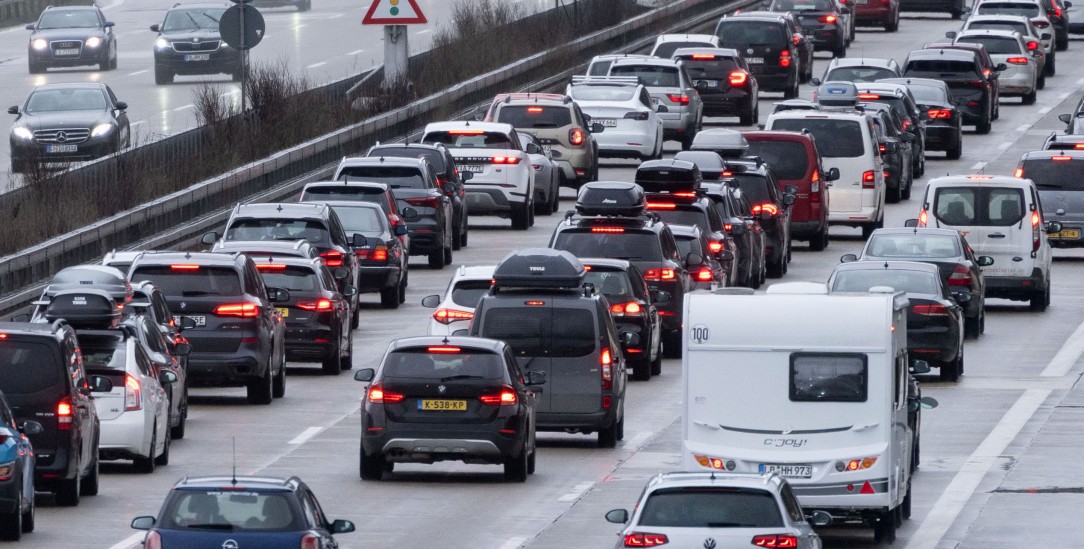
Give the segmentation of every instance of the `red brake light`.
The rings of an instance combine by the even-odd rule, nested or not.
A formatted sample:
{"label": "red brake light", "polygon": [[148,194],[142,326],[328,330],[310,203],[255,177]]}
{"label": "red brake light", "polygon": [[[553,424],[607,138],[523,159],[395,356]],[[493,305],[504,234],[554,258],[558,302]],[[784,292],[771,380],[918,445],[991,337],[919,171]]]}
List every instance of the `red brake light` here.
{"label": "red brake light", "polygon": [[545,302],[544,301],[536,300],[532,300],[528,301],[525,301],[524,304],[528,306],[544,306]]}
{"label": "red brake light", "polygon": [[333,309],[334,302],[328,299],[323,299],[323,298],[316,301],[296,303],[298,308],[309,311],[329,311]]}
{"label": "red brake light", "polygon": [[768,213],[773,216],[778,215],[778,207],[771,203],[765,203],[752,206],[752,212],[755,214],[764,213]]}
{"label": "red brake light", "polygon": [[370,259],[374,261],[387,261],[388,258],[387,247],[383,245],[379,245],[374,249],[372,251],[372,255]]}
{"label": "red brake light", "polygon": [[643,309],[637,302],[629,302],[625,304],[615,304],[610,307],[610,311],[613,316],[638,315],[642,314]]}
{"label": "red brake light", "polygon": [[886,151],[886,147],[884,144],[880,144],[879,147],[879,149],[880,153],[884,154]]}
{"label": "red brake light", "polygon": [[456,309],[441,308],[434,312],[433,318],[438,322],[446,325],[456,321],[469,320],[473,319],[474,312],[456,310]]}
{"label": "red brake light", "polygon": [[1059,155],[1057,156],[1052,156],[1051,159],[1053,161],[1069,161],[1073,158],[1069,156]]}
{"label": "red brake light", "polygon": [[971,280],[970,272],[967,267],[960,265],[956,265],[953,270],[946,283],[951,286],[970,286]]}
{"label": "red brake light", "polygon": [[590,229],[594,233],[623,233],[625,228],[614,227],[597,226]]}
{"label": "red brake light", "polygon": [[696,279],[701,282],[709,282],[713,280],[713,274],[710,268],[706,266],[702,266],[698,271],[696,275]]}
{"label": "red brake light", "polygon": [[1028,57],[1010,57],[1006,60],[1008,64],[1021,65],[1028,65]]}
{"label": "red brake light", "polygon": [[880,99],[880,95],[872,93],[863,93],[858,95],[858,98],[862,100],[875,100]]}
{"label": "red brake light", "polygon": [[343,266],[343,259],[344,257],[342,253],[336,250],[331,250],[321,253],[321,256],[328,267],[339,267]]}
{"label": "red brake light", "polygon": [[643,272],[645,280],[653,281],[666,280],[672,280],[676,279],[676,275],[674,269],[665,268],[661,269],[649,269]]}
{"label": "red brake light", "polygon": [[717,57],[713,54],[692,54],[691,58],[694,60],[713,60]]}
{"label": "red brake light", "polygon": [[647,209],[652,210],[672,210],[676,209],[676,204],[672,202],[647,202],[646,205]]}
{"label": "red brake light", "polygon": [[690,99],[688,95],[683,94],[679,95],[671,94],[667,94],[668,99],[672,102],[676,103],[680,105],[687,105],[690,103]]}
{"label": "red brake light", "polygon": [[282,264],[256,264],[256,268],[259,270],[281,271],[286,269],[286,265]]}
{"label": "red brake light", "polygon": [[792,61],[790,56],[790,52],[786,50],[780,52],[779,57],[779,65],[785,68],[790,66]]}
{"label": "red brake light", "polygon": [[1058,18],[1062,17],[1063,13],[1060,7],[1055,6],[1053,11],[1054,17],[1058,17]]}
{"label": "red brake light", "polygon": [[604,347],[600,354],[601,377],[602,389],[611,389],[613,384],[612,365],[612,356],[609,347]]}
{"label": "red brake light", "polygon": [[65,396],[58,402],[56,410],[57,424],[57,430],[70,430],[73,418],[73,412],[70,397]]}
{"label": "red brake light", "polygon": [[624,542],[624,547],[655,547],[667,544],[668,540],[667,536],[663,534],[658,534],[634,532],[625,535]]}
{"label": "red brake light", "polygon": [[632,111],[626,113],[623,118],[626,119],[630,119],[640,121],[645,121],[649,119],[650,113],[646,111]]}
{"label": "red brake light", "polygon": [[483,395],[478,398],[483,404],[490,405],[502,405],[506,406],[515,405],[518,400],[516,393],[512,387],[504,385],[499,393],[490,395]]}
{"label": "red brake light", "polygon": [[532,114],[536,114],[544,112],[542,107],[533,106],[527,108],[527,112]]}
{"label": "red brake light", "polygon": [[837,16],[833,15],[822,15],[818,20],[822,23],[826,23],[831,24],[837,22]]}
{"label": "red brake light", "polygon": [[384,391],[381,383],[376,383],[371,386],[368,393],[368,400],[372,403],[397,403],[403,401],[406,395],[388,392]]}
{"label": "red brake light", "polygon": [[[402,199],[407,203],[413,206],[425,207],[429,208],[438,209],[440,206],[440,202],[438,198],[434,197],[413,197]],[[496,158],[507,158],[505,157],[494,157],[494,163],[506,163],[505,161],[498,162]]]}
{"label": "red brake light", "polygon": [[735,70],[730,72],[729,77],[729,82],[731,86],[740,86],[745,85],[748,79],[748,73],[742,70]]}
{"label": "red brake light", "polygon": [[868,170],[863,173],[862,180],[862,188],[875,188],[875,172],[872,170]]}
{"label": "red brake light", "polygon": [[1022,178],[1023,176],[1024,171],[1022,167],[1016,167],[1014,171],[1014,177],[1018,178]]}
{"label": "red brake light", "polygon": [[569,141],[570,145],[574,146],[578,146],[582,145],[585,141],[585,132],[580,128],[573,128],[569,130]]}
{"label": "red brake light", "polygon": [[1033,19],[1032,24],[1036,27],[1042,29],[1048,28],[1050,25],[1048,21],[1044,18],[1042,19]]}
{"label": "red brake light", "polygon": [[314,534],[309,533],[305,534],[301,540],[301,544],[300,549],[320,549],[321,546],[319,537]]}
{"label": "red brake light", "polygon": [[217,316],[231,316],[243,318],[253,318],[258,316],[259,310],[258,306],[252,303],[239,303],[235,304],[226,304],[216,307],[213,312]]}
{"label": "red brake light", "polygon": [[8,336],[6,333],[0,333],[0,340],[6,340]]}
{"label": "red brake light", "polygon": [[[510,156],[496,155],[492,157],[492,163],[497,164],[515,165],[519,163],[521,159],[516,156]],[[428,200],[432,200],[435,205],[436,201],[436,198],[425,199]]]}
{"label": "red brake light", "polygon": [[947,310],[943,305],[937,304],[921,304],[912,306],[911,310],[916,314],[927,316],[948,316]]}
{"label": "red brake light", "polygon": [[195,271],[200,269],[200,265],[184,264],[173,264],[175,265],[170,265],[170,269],[176,271]]}
{"label": "red brake light", "polygon": [[1030,218],[1033,234],[1033,252],[1037,252],[1041,245],[1041,219],[1039,213],[1033,210]]}
{"label": "red brake light", "polygon": [[447,131],[451,135],[481,135],[484,133],[483,130],[463,129],[461,130],[453,130]]}
{"label": "red brake light", "polygon": [[[715,240],[709,242],[709,250],[714,253],[719,253],[723,248],[723,243],[720,241],[713,241]],[[726,226],[724,226],[724,230],[727,230]]]}
{"label": "red brake light", "polygon": [[1074,149],[1079,150],[1084,150],[1084,143],[1078,143],[1074,145]]}
{"label": "red brake light", "polygon": [[430,346],[427,348],[427,352],[435,354],[457,354],[461,352],[461,348],[456,346]]}
{"label": "red brake light", "polygon": [[125,411],[133,411],[142,409],[141,389],[141,385],[138,379],[130,375],[126,375],[125,384]]}
{"label": "red brake light", "polygon": [[760,535],[753,538],[751,543],[755,546],[759,547],[774,548],[798,548],[798,542],[797,537],[789,535]]}
{"label": "red brake light", "polygon": [[951,118],[952,111],[948,109],[935,109],[929,109],[927,114],[930,119],[946,119]]}
{"label": "red brake light", "polygon": [[1039,45],[1037,41],[1028,41],[1026,46],[1028,51],[1033,51],[1038,49]]}

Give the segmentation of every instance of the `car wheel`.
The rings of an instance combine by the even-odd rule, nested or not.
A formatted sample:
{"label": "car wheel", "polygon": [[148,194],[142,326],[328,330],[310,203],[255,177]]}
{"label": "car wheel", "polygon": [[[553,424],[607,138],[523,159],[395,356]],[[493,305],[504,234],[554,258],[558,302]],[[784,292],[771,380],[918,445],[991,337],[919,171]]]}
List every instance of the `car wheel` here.
{"label": "car wheel", "polygon": [[379,453],[371,455],[367,455],[363,446],[360,451],[360,464],[359,462],[360,478],[363,480],[381,480],[385,469],[385,460],[382,454]]}
{"label": "car wheel", "polygon": [[793,84],[786,89],[783,93],[784,99],[794,99],[798,97],[799,93],[799,86],[798,79],[799,78],[795,77]]}
{"label": "car wheel", "polygon": [[100,71],[107,71],[111,69],[112,61],[108,58],[97,65]]}
{"label": "car wheel", "polygon": [[20,540],[23,532],[22,515],[21,511],[17,505],[10,513],[0,514],[0,539],[11,541],[16,541]]}
{"label": "car wheel", "polygon": [[380,290],[380,294],[381,306],[386,309],[397,309],[400,303],[399,296],[400,298],[400,286],[396,285],[397,286],[386,287]]}
{"label": "car wheel", "polygon": [[527,467],[527,471],[528,475],[534,474],[536,470],[536,460],[537,450],[533,448],[528,457]]}
{"label": "car wheel", "polygon": [[164,446],[162,454],[155,458],[155,464],[159,466],[165,466],[169,464],[171,441],[170,430],[166,428],[166,432]]}
{"label": "car wheel", "polygon": [[756,102],[752,100],[750,107],[747,113],[743,114],[739,117],[739,121],[740,125],[745,126],[750,126],[754,125],[757,121]]}
{"label": "car wheel", "polygon": [[531,203],[526,202],[513,211],[511,216],[512,228],[515,230],[527,230],[530,226]]}
{"label": "car wheel", "polygon": [[109,69],[112,70],[116,70],[118,67],[118,58],[116,52],[114,52],[114,54],[110,61],[110,65]]}
{"label": "car wheel", "polygon": [[1043,291],[1033,294],[1028,305],[1032,311],[1037,311],[1041,312],[1047,310],[1050,302],[1050,284],[1047,282]]}
{"label": "car wheel", "polygon": [[660,375],[662,370],[662,365],[663,353],[661,348],[656,350],[656,354],[655,359],[651,361],[651,375],[654,376]]}
{"label": "car wheel", "polygon": [[29,507],[26,511],[22,513],[22,532],[27,533],[33,532],[35,528],[36,501],[32,493],[28,503]]}
{"label": "car wheel", "polygon": [[154,69],[155,83],[159,85],[169,84],[173,82],[174,78],[174,74],[167,68],[163,66],[155,65]]}
{"label": "car wheel", "polygon": [[842,41],[833,48],[832,55],[835,58],[842,58],[846,56],[846,43]]}
{"label": "car wheel", "polygon": [[876,223],[869,223],[861,226],[862,233],[862,239],[868,239],[872,233],[876,228]]}
{"label": "car wheel", "polygon": [[886,32],[897,32],[899,29],[900,18],[898,10],[893,16],[891,20],[886,23],[884,28]]}
{"label": "car wheel", "polygon": [[466,247],[468,244],[468,231],[467,224],[464,222],[463,228],[461,232],[461,241],[460,243],[461,247]]}
{"label": "car wheel", "polygon": [[152,441],[148,456],[141,456],[133,459],[133,468],[137,473],[150,474],[154,472],[156,464],[154,453],[155,440],[157,439],[157,424],[155,423],[152,429]]}
{"label": "car wheel", "polygon": [[941,381],[952,382],[958,381],[964,366],[964,355],[961,351],[955,359],[947,363],[941,364],[939,371],[939,377]]}
{"label": "car wheel", "polygon": [[1037,91],[1033,88],[1032,91],[1022,97],[1022,105],[1032,105],[1036,102],[1037,96]]}
{"label": "car wheel", "polygon": [[[451,244],[443,249],[445,264],[450,266],[453,262],[453,250]],[[532,217],[533,220],[533,214]]]}
{"label": "car wheel", "polygon": [[619,429],[623,430],[623,418],[620,420],[616,420],[609,426],[597,432],[598,446],[601,448],[615,448],[619,439],[617,435]]}
{"label": "car wheel", "polygon": [[979,316],[972,318],[965,317],[964,321],[965,329],[965,338],[970,339],[975,339],[979,337],[980,333],[979,321],[980,322]]}
{"label": "car wheel", "polygon": [[991,131],[991,114],[988,114],[987,117],[976,124],[976,129],[977,133],[985,135]]}
{"label": "car wheel", "polygon": [[950,148],[946,151],[948,160],[957,160],[961,158],[962,154],[962,136],[957,134],[957,139],[955,144]]}
{"label": "car wheel", "polygon": [[94,461],[89,473],[81,480],[79,488],[81,496],[95,496],[99,493],[100,479],[100,461],[96,455]]}
{"label": "car wheel", "polygon": [[247,398],[249,402],[253,404],[266,405],[271,403],[273,397],[272,394],[273,377],[271,363],[271,357],[268,357],[266,371],[264,375],[256,379],[251,380],[247,386]]}
{"label": "car wheel", "polygon": [[[278,374],[274,378],[272,388],[272,398],[283,398],[286,391],[286,369],[284,361],[280,365]],[[185,421],[182,418],[182,423]]]}
{"label": "car wheel", "polygon": [[640,381],[650,380],[652,365],[649,354],[645,354],[639,359],[632,363],[632,379]]}
{"label": "car wheel", "polygon": [[456,251],[461,249],[462,244],[461,243],[461,237],[459,229],[454,229],[452,239],[452,249]]}
{"label": "car wheel", "polygon": [[961,19],[963,14],[963,10],[958,9],[954,9],[950,11],[950,15],[951,19],[956,20],[957,20]]}
{"label": "car wheel", "polygon": [[[901,515],[904,520],[909,520],[912,513],[911,487],[909,485],[902,503],[901,504]],[[912,465],[917,468],[917,446],[918,442],[916,439],[916,450],[915,452],[916,460]]]}
{"label": "car wheel", "polygon": [[1054,53],[1052,53],[1048,56],[1045,68],[1045,76],[1055,76],[1056,72],[1056,57]]}
{"label": "car wheel", "polygon": [[344,355],[340,359],[340,371],[345,371],[352,370],[353,364],[352,342],[352,338],[347,338],[349,339],[346,351]]}
{"label": "car wheel", "polygon": [[829,238],[827,228],[821,232],[816,234],[810,239],[810,249],[813,251],[823,251],[827,247]]}
{"label": "car wheel", "polygon": [[326,375],[338,375],[341,370],[340,366],[341,348],[341,343],[337,337],[337,342],[332,351],[325,356],[322,362],[322,372]]}
{"label": "car wheel", "polygon": [[880,513],[873,526],[875,543],[882,543],[891,544],[895,542],[897,525],[896,516],[896,511],[893,509]]}
{"label": "car wheel", "polygon": [[30,74],[40,74],[46,72],[46,70],[44,66],[38,63],[32,61],[28,61],[28,70]]}
{"label": "car wheel", "polygon": [[65,507],[71,507],[78,506],[80,499],[80,495],[81,477],[77,474],[74,478],[65,480],[60,482],[55,492],[55,498],[57,505]]}
{"label": "car wheel", "polygon": [[682,350],[682,334],[681,330],[663,335],[663,350],[665,358],[681,358]]}
{"label": "car wheel", "polygon": [[406,292],[408,284],[408,275],[404,272],[401,277],[399,285],[398,284],[399,302],[400,304],[405,303],[406,299]]}
{"label": "car wheel", "polygon": [[1055,47],[1057,51],[1063,51],[1068,49],[1069,45],[1069,41],[1068,32],[1059,35],[1059,34],[1055,32]]}
{"label": "car wheel", "polygon": [[507,458],[504,463],[504,477],[506,481],[513,482],[525,482],[528,476],[529,454],[526,441],[520,451],[518,456]]}
{"label": "car wheel", "polygon": [[428,255],[428,264],[430,268],[439,270],[444,268],[445,264],[445,255],[443,249],[438,249],[430,252]]}
{"label": "car wheel", "polygon": [[766,265],[767,269],[767,277],[772,278],[781,278],[784,273],[784,265],[786,261],[785,257],[785,253],[781,253],[779,261],[771,262]]}
{"label": "car wheel", "polygon": [[26,162],[22,160],[13,157],[11,160],[11,172],[14,174],[18,173],[22,173],[26,171]]}

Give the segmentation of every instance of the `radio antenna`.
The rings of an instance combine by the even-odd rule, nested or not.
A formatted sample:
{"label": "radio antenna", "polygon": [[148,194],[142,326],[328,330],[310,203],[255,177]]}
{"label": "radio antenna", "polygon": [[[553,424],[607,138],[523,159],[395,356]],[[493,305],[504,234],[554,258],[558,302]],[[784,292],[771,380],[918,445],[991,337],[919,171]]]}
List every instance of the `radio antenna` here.
{"label": "radio antenna", "polygon": [[236,469],[236,437],[232,437],[232,455],[233,459],[231,485],[236,486],[237,484]]}

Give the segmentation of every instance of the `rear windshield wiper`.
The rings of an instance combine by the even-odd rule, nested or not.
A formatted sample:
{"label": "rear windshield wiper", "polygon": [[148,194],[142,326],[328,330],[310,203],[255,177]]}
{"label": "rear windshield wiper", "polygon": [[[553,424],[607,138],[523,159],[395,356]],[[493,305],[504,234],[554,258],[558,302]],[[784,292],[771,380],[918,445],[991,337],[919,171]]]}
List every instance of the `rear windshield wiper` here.
{"label": "rear windshield wiper", "polygon": [[215,295],[219,295],[219,292],[210,291],[202,290],[186,290],[182,291],[182,296],[196,296]]}
{"label": "rear windshield wiper", "polygon": [[489,379],[484,376],[477,375],[463,374],[454,375],[441,378],[441,382],[456,380],[477,379]]}
{"label": "rear windshield wiper", "polygon": [[187,528],[202,529],[226,530],[231,531],[237,529],[233,524],[225,523],[216,523],[214,524],[198,524],[188,525]]}
{"label": "rear windshield wiper", "polygon": [[713,528],[737,528],[750,527],[754,527],[757,525],[740,523],[730,522],[708,522],[706,527]]}

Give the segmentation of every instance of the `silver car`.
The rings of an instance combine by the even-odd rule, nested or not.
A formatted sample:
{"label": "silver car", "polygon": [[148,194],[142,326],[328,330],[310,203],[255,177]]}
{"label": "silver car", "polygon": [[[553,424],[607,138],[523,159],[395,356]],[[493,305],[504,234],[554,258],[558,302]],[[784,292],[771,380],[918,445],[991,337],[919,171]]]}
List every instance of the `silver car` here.
{"label": "silver car", "polygon": [[953,43],[974,43],[983,45],[989,54],[996,67],[1002,68],[997,81],[1000,96],[1021,96],[1024,105],[1035,104],[1040,75],[1039,63],[1036,57],[1037,51],[1033,53],[1029,51],[1023,38],[1018,32],[1003,30],[973,30],[960,33],[955,39]]}
{"label": "silver car", "polygon": [[543,215],[550,215],[559,209],[560,168],[553,159],[561,154],[559,151],[552,150],[546,151],[533,133],[519,132],[520,144],[528,155],[535,175],[535,213]]}
{"label": "silver car", "polygon": [[608,521],[626,526],[619,536],[616,548],[664,545],[677,548],[743,549],[755,546],[768,547],[792,547],[800,549],[821,549],[822,543],[812,526],[828,525],[832,518],[823,511],[817,511],[808,520],[786,479],[774,473],[760,474],[716,472],[672,472],[658,475],[649,481],[631,513],[624,509],[613,509],[605,515]]}
{"label": "silver car", "polygon": [[698,92],[682,61],[669,59],[623,59],[614,61],[609,70],[609,76],[636,76],[659,105],[665,106],[667,110],[657,113],[663,122],[664,138],[681,141],[683,150],[688,150],[696,133],[701,129],[703,117],[703,105]]}

